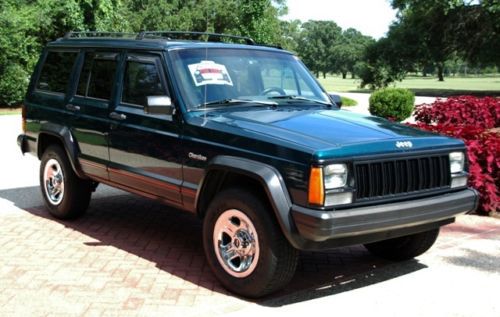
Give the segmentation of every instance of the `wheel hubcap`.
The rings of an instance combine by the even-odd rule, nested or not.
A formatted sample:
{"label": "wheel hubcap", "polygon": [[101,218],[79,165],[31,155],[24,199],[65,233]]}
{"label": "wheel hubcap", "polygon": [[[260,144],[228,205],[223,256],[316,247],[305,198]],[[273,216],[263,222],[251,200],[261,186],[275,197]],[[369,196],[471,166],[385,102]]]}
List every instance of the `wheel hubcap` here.
{"label": "wheel hubcap", "polygon": [[214,229],[213,242],[218,261],[227,273],[235,277],[242,278],[248,276],[254,271],[258,261],[260,252],[258,238],[256,230],[253,224],[247,216],[239,210],[232,209],[223,212],[217,220]]}
{"label": "wheel hubcap", "polygon": [[56,205],[60,204],[64,196],[64,177],[62,169],[59,162],[55,159],[51,159],[47,161],[45,166],[43,176],[44,188],[46,196],[51,204]]}

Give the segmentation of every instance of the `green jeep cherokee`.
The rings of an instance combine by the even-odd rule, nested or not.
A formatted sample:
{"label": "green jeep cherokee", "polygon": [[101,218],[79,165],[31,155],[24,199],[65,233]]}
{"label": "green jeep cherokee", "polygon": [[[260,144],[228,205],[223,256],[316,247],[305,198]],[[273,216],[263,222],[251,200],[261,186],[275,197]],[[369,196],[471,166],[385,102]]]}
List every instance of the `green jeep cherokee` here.
{"label": "green jeep cherokee", "polygon": [[[361,243],[373,254],[393,260],[410,259],[428,250],[436,240],[440,226],[453,222],[455,216],[474,210],[477,203],[477,192],[467,188],[467,166],[464,144],[459,140],[424,132],[379,118],[343,111],[318,83],[296,56],[279,48],[256,45],[251,39],[219,34],[188,32],[143,32],[138,34],[94,33],[71,33],[47,45],[33,74],[23,109],[23,134],[17,138],[22,152],[28,152],[40,158],[40,186],[47,208],[53,216],[63,219],[76,218],[84,213],[97,184],[102,183],[157,200],[192,213],[203,219],[203,244],[208,262],[217,278],[230,291],[249,297],[263,296],[284,286],[294,275],[299,250],[320,250]],[[239,44],[221,42],[226,38],[243,42]]]}

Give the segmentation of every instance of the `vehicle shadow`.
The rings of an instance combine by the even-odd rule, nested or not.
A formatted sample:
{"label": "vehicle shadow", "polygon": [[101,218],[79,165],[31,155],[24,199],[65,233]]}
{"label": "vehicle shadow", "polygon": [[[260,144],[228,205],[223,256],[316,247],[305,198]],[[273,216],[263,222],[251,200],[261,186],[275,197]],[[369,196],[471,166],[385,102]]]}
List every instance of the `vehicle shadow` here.
{"label": "vehicle shadow", "polygon": [[[204,255],[202,243],[202,221],[195,216],[182,211],[176,210],[154,201],[128,194],[92,200],[88,211],[82,218],[72,221],[64,221],[53,218],[44,207],[23,208],[30,214],[57,222],[69,228],[92,238],[96,241],[83,243],[88,247],[113,246],[153,263],[161,270],[198,286],[220,293],[230,295],[219,283],[212,274]],[[270,307],[277,307],[302,301],[357,289],[416,271],[426,267],[416,261],[410,261],[397,264],[371,256],[362,246],[347,247],[325,252],[302,252],[296,274],[290,284],[280,291],[263,299],[252,301],[257,304]],[[8,191],[0,191],[0,197],[12,199],[14,195]],[[19,194],[24,190],[31,192],[34,188],[16,189]],[[22,202],[13,203],[22,206]]]}

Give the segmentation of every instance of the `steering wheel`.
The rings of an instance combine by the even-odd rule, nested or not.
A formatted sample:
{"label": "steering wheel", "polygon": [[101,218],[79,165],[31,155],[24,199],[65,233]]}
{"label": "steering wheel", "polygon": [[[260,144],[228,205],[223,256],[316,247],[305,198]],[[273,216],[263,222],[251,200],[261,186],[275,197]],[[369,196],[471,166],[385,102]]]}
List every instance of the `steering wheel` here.
{"label": "steering wheel", "polygon": [[259,94],[262,95],[267,95],[272,92],[276,92],[280,95],[286,95],[286,93],[283,88],[277,87],[270,87],[265,89]]}

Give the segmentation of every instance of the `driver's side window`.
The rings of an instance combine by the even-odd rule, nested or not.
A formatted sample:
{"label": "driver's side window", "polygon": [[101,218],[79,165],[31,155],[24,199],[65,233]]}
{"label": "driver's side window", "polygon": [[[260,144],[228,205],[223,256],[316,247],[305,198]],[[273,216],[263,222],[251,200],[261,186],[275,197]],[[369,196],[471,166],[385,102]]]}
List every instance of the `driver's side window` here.
{"label": "driver's side window", "polygon": [[124,79],[122,102],[125,103],[140,106],[146,106],[147,98],[149,96],[165,96],[167,93],[161,81],[160,74],[158,70],[156,58],[135,58],[127,60],[127,61]]}

